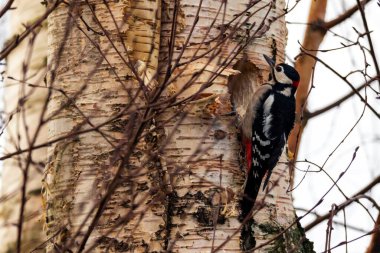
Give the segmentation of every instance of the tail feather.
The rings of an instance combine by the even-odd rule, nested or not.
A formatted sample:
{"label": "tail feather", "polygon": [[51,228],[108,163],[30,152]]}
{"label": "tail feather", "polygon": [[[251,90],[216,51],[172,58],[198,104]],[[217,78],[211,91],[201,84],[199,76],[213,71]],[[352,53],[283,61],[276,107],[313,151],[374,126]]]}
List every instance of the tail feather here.
{"label": "tail feather", "polygon": [[242,214],[244,218],[249,214],[253,207],[260,189],[260,187],[264,174],[260,173],[261,170],[256,168],[252,168],[252,170],[248,173],[246,183],[245,181],[244,195],[241,201]]}

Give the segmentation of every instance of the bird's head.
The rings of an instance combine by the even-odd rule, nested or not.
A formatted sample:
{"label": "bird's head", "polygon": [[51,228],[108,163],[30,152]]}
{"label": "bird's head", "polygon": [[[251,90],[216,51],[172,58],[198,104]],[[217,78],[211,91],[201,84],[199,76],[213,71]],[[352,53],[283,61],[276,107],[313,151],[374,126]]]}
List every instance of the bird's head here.
{"label": "bird's head", "polygon": [[284,63],[282,63],[275,65],[275,63],[272,59],[265,55],[264,56],[265,60],[267,61],[271,68],[271,74],[275,81],[280,83],[292,85],[295,88],[297,88],[300,80],[300,77],[297,71],[292,67]]}

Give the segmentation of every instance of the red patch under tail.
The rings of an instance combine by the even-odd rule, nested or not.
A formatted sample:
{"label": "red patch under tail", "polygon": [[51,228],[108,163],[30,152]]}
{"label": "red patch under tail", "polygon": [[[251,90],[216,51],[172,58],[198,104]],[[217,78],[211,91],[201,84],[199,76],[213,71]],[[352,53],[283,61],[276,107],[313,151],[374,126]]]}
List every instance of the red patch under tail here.
{"label": "red patch under tail", "polygon": [[250,172],[252,163],[252,141],[248,138],[243,137],[243,142],[245,149],[245,150],[246,168],[248,173]]}

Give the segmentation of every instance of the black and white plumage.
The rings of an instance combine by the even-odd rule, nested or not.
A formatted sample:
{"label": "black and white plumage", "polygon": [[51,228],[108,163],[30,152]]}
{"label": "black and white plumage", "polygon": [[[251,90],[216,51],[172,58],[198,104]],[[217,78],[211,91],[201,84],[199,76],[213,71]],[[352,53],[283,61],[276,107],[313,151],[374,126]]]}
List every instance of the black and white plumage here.
{"label": "black and white plumage", "polygon": [[245,155],[247,171],[247,177],[244,186],[244,196],[241,203],[243,217],[249,214],[253,206],[259,191],[261,183],[264,178],[263,189],[267,186],[270,176],[282,153],[289,134],[293,127],[295,119],[295,94],[300,78],[298,72],[292,67],[283,63],[277,65],[268,57],[263,55],[272,69],[271,74],[272,78],[271,83],[265,84],[258,88],[249,104],[245,115],[242,121],[242,138],[245,151]]}

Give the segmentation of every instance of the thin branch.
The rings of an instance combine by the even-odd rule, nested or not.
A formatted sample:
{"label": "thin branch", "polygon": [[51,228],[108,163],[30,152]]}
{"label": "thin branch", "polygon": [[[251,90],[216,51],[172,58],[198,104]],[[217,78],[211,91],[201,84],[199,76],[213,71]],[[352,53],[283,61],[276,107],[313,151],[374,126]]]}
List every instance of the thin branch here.
{"label": "thin branch", "polygon": [[4,59],[8,56],[8,54],[12,52],[12,50],[18,46],[28,35],[35,31],[35,29],[39,27],[46,19],[63,1],[61,0],[57,0],[52,7],[48,9],[45,13],[26,29],[23,33],[16,35],[14,39],[0,52],[0,61]]}
{"label": "thin branch", "polygon": [[2,9],[0,12],[0,18],[9,10],[11,9],[11,5],[13,4],[14,0],[9,0],[6,4]]}
{"label": "thin branch", "polygon": [[331,71],[337,76],[341,78],[352,90],[360,99],[374,114],[376,117],[380,119],[380,115],[366,100],[355,88],[345,77],[340,74],[334,69],[326,63],[319,58],[307,52],[303,49],[301,49],[301,52],[314,59],[318,61]]}
{"label": "thin branch", "polygon": [[[359,8],[359,6],[357,5],[355,5],[342,14],[335,18],[329,21],[325,22],[324,23],[323,25],[326,30],[328,30],[341,23],[352,16]],[[362,5],[369,3],[372,0],[363,0],[359,3]]]}
{"label": "thin branch", "polygon": [[[360,12],[365,30],[365,33],[367,37],[370,48],[370,53],[375,66],[376,72],[378,76],[380,75],[380,71],[376,56],[375,49],[374,49],[371,37],[370,31],[368,27],[367,21],[363,7],[363,3],[358,0],[357,1],[357,5],[360,11]],[[380,89],[380,79],[379,81],[379,91]]]}
{"label": "thin branch", "polygon": [[[371,182],[362,189],[355,194],[349,199],[351,199],[355,198],[363,194],[364,194],[370,190],[376,185],[380,183],[380,176],[378,176]],[[307,225],[304,228],[306,232],[322,222],[330,217],[330,212],[323,215],[321,215],[312,222]],[[348,202],[346,201],[339,205],[338,206],[340,211],[343,207],[345,207],[349,204],[344,204]]]}
{"label": "thin branch", "polygon": [[[318,116],[338,106],[345,101],[357,93],[354,91],[349,92],[349,93],[338,100],[328,105],[321,109],[317,110],[313,112],[305,112],[304,115],[305,120],[308,120]],[[380,76],[377,76],[372,78],[358,87],[356,90],[359,91],[363,89],[365,87],[371,84],[373,81],[378,80],[379,80]]]}

